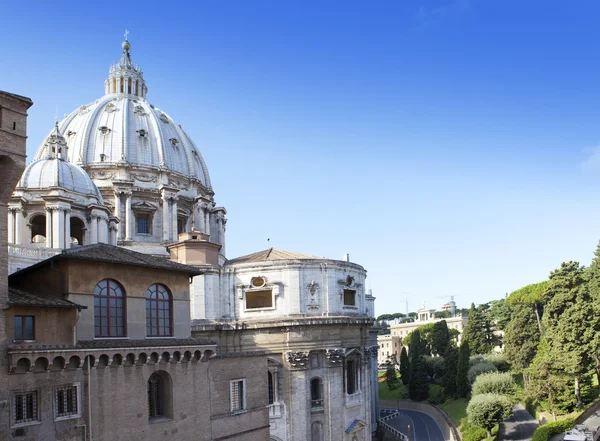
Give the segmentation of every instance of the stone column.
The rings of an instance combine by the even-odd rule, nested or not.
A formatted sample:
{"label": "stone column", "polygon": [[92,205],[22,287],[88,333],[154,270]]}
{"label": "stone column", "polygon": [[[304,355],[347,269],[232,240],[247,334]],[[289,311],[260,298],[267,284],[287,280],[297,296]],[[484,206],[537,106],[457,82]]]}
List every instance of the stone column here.
{"label": "stone column", "polygon": [[288,406],[290,423],[289,426],[291,428],[290,439],[297,440],[308,440],[311,438],[310,433],[310,406],[306,404],[311,402],[308,394],[307,377],[308,352],[287,352],[286,357],[289,367],[286,372],[287,382],[286,392],[284,392]]}
{"label": "stone column", "polygon": [[133,223],[132,200],[132,193],[125,194],[126,198],[125,207],[125,224],[126,222],[125,229],[126,229],[125,236],[125,240],[131,241],[133,237]]}
{"label": "stone column", "polygon": [[65,228],[64,224],[65,220],[64,215],[64,208],[60,207],[56,207],[53,211],[53,218],[52,222],[53,224],[52,237],[53,235],[52,243],[54,248],[64,248],[64,238]]}
{"label": "stone column", "polygon": [[52,228],[53,224],[52,219],[52,213],[53,209],[50,207],[46,207],[46,247],[51,249],[53,245],[52,240]]}
{"label": "stone column", "polygon": [[90,231],[89,244],[93,244],[98,243],[98,232],[97,219],[97,215],[93,214],[92,213],[91,218]]}
{"label": "stone column", "polygon": [[98,216],[98,242],[101,243],[108,243],[108,217],[103,214]]}
{"label": "stone column", "polygon": [[169,227],[170,223],[169,208],[169,200],[168,193],[163,190],[162,197],[162,240],[166,242],[169,241]]}
{"label": "stone column", "polygon": [[23,209],[15,209],[15,232],[14,234],[15,244],[20,245],[23,243],[23,236],[24,236],[23,232],[24,228],[24,216]]}
{"label": "stone column", "polygon": [[64,249],[69,249],[71,246],[71,227],[70,223],[71,215],[71,209],[65,209],[65,232],[64,245]]}
{"label": "stone column", "polygon": [[173,196],[172,200],[171,221],[171,240],[175,242],[178,240],[178,217],[177,213],[178,207],[178,198]]}
{"label": "stone column", "polygon": [[8,243],[11,244],[15,244],[17,243],[15,239],[15,227],[14,223],[15,217],[15,208],[9,208],[8,211],[7,229],[8,231]]}
{"label": "stone column", "polygon": [[[115,202],[114,216],[118,218],[121,222],[122,221],[121,212],[121,194],[115,190],[114,194],[115,198],[114,204]],[[122,240],[122,233],[121,229],[118,229],[118,240]]]}
{"label": "stone column", "polygon": [[109,237],[109,244],[114,246],[118,245],[117,244],[118,219],[115,217],[109,217],[108,223]]}

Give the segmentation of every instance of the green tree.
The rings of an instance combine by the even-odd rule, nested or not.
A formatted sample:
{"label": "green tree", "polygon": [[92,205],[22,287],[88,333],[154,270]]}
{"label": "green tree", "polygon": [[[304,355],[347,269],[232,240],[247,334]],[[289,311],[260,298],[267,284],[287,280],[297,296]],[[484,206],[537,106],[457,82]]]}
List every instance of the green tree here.
{"label": "green tree", "polygon": [[542,324],[543,306],[546,301],[546,293],[548,285],[548,281],[544,281],[542,282],[528,285],[518,290],[511,293],[506,300],[507,305],[512,306],[519,304],[529,306],[535,314],[540,333],[543,332]]}
{"label": "green tree", "polygon": [[549,409],[553,416],[555,422],[558,409],[567,410],[570,406],[569,398],[571,397],[568,391],[569,387],[568,378],[561,369],[554,369],[555,364],[551,357],[546,341],[542,340],[539,345],[539,348],[529,367],[524,370],[529,380],[526,386],[526,390],[529,395],[539,400],[545,400]]}
{"label": "green tree", "polygon": [[505,395],[510,395],[515,392],[516,384],[511,374],[507,372],[504,373],[494,372],[479,374],[472,386],[472,396],[488,393],[491,393]]}
{"label": "green tree", "polygon": [[472,304],[470,309],[468,323],[463,333],[462,338],[468,342],[471,353],[476,354],[486,354],[490,352],[492,348],[489,346],[486,332],[484,316],[481,310],[477,308]]}
{"label": "green tree", "polygon": [[449,345],[444,354],[444,367],[442,379],[442,385],[444,389],[444,392],[447,397],[456,397],[457,392],[456,388],[457,386],[457,372],[459,353],[458,349],[453,345]]}
{"label": "green tree", "polygon": [[401,351],[400,358],[400,373],[401,379],[404,385],[408,385],[410,377],[410,364],[407,352],[405,346],[403,346]]}
{"label": "green tree", "polygon": [[551,273],[547,293],[549,299],[545,306],[543,318],[544,336],[548,344],[550,358],[567,374],[574,380],[574,392],[578,410],[583,408],[580,385],[582,380],[592,365],[592,348],[595,337],[595,322],[594,312],[595,306],[586,283],[585,269],[577,262],[562,262],[561,267]]}
{"label": "green tree", "polygon": [[486,429],[489,438],[491,435],[491,429],[512,414],[512,405],[510,401],[506,396],[497,394],[488,393],[486,394],[477,395],[472,398],[467,406],[467,415],[470,422]]}
{"label": "green tree", "polygon": [[384,376],[385,377],[385,381],[387,386],[390,391],[396,388],[398,381],[397,373],[395,367],[392,363],[388,363]]}
{"label": "green tree", "polygon": [[431,334],[431,351],[433,355],[442,356],[445,352],[447,348],[450,343],[450,336],[448,327],[446,322],[447,321],[444,320],[434,323]]}
{"label": "green tree", "polygon": [[483,360],[482,361],[473,365],[469,369],[468,374],[468,378],[469,384],[473,384],[478,376],[487,373],[494,372],[498,372],[496,367],[493,363]]}
{"label": "green tree", "polygon": [[[588,286],[589,292],[592,302],[593,313],[596,317],[600,317],[600,242],[595,251],[593,260],[587,272],[588,280]],[[597,378],[600,387],[600,320],[596,320],[592,325],[593,326],[595,335],[590,344],[591,355],[593,359]]]}
{"label": "green tree", "polygon": [[421,342],[419,329],[412,332],[411,342],[409,346],[410,362],[410,375],[408,388],[410,399],[419,401],[427,399],[429,386],[427,380],[427,375],[426,368],[421,351]]}
{"label": "green tree", "polygon": [[457,368],[456,379],[456,392],[458,397],[467,398],[469,391],[469,385],[468,376],[469,366],[470,350],[468,341],[463,341],[459,349]]}
{"label": "green tree", "polygon": [[[432,340],[433,330],[435,323],[428,323],[417,328],[420,334],[420,351],[422,355],[431,355],[432,351]],[[412,336],[414,331],[407,334],[402,341],[403,345],[410,346],[412,340]]]}
{"label": "green tree", "polygon": [[522,304],[516,304],[513,306],[512,319],[505,330],[504,341],[504,353],[508,361],[512,366],[513,370],[517,372],[522,373],[525,387],[528,380],[524,370],[530,365],[536,354],[540,338],[540,333],[535,314],[533,310],[530,306]]}
{"label": "green tree", "polygon": [[441,319],[450,318],[452,315],[450,311],[446,310],[441,310],[443,311],[435,311],[434,316],[437,319]]}

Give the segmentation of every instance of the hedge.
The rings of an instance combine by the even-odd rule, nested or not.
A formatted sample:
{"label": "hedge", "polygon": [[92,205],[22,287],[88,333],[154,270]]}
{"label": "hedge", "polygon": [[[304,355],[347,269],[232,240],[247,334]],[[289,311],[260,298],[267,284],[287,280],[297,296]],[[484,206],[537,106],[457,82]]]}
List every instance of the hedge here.
{"label": "hedge", "polygon": [[532,441],[548,441],[551,437],[555,435],[560,434],[572,428],[574,424],[574,419],[571,418],[563,420],[547,423],[539,427],[533,434]]}

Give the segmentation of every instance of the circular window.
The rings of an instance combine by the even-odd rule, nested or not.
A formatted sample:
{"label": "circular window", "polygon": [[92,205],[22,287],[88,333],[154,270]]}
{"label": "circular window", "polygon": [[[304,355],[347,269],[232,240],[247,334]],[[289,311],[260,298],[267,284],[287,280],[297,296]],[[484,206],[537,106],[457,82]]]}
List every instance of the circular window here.
{"label": "circular window", "polygon": [[266,282],[265,278],[261,277],[254,277],[251,282],[252,286],[257,288],[260,287],[264,286]]}

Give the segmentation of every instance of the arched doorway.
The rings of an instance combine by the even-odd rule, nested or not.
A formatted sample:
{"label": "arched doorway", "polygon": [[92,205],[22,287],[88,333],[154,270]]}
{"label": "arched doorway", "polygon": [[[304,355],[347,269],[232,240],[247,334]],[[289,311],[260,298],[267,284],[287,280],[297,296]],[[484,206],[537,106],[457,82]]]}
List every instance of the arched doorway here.
{"label": "arched doorway", "polygon": [[32,218],[30,222],[31,226],[31,242],[39,244],[46,242],[46,215],[36,215]]}
{"label": "arched doorway", "polygon": [[85,224],[82,220],[77,217],[70,217],[70,228],[71,236],[70,241],[71,245],[84,245],[85,228]]}

